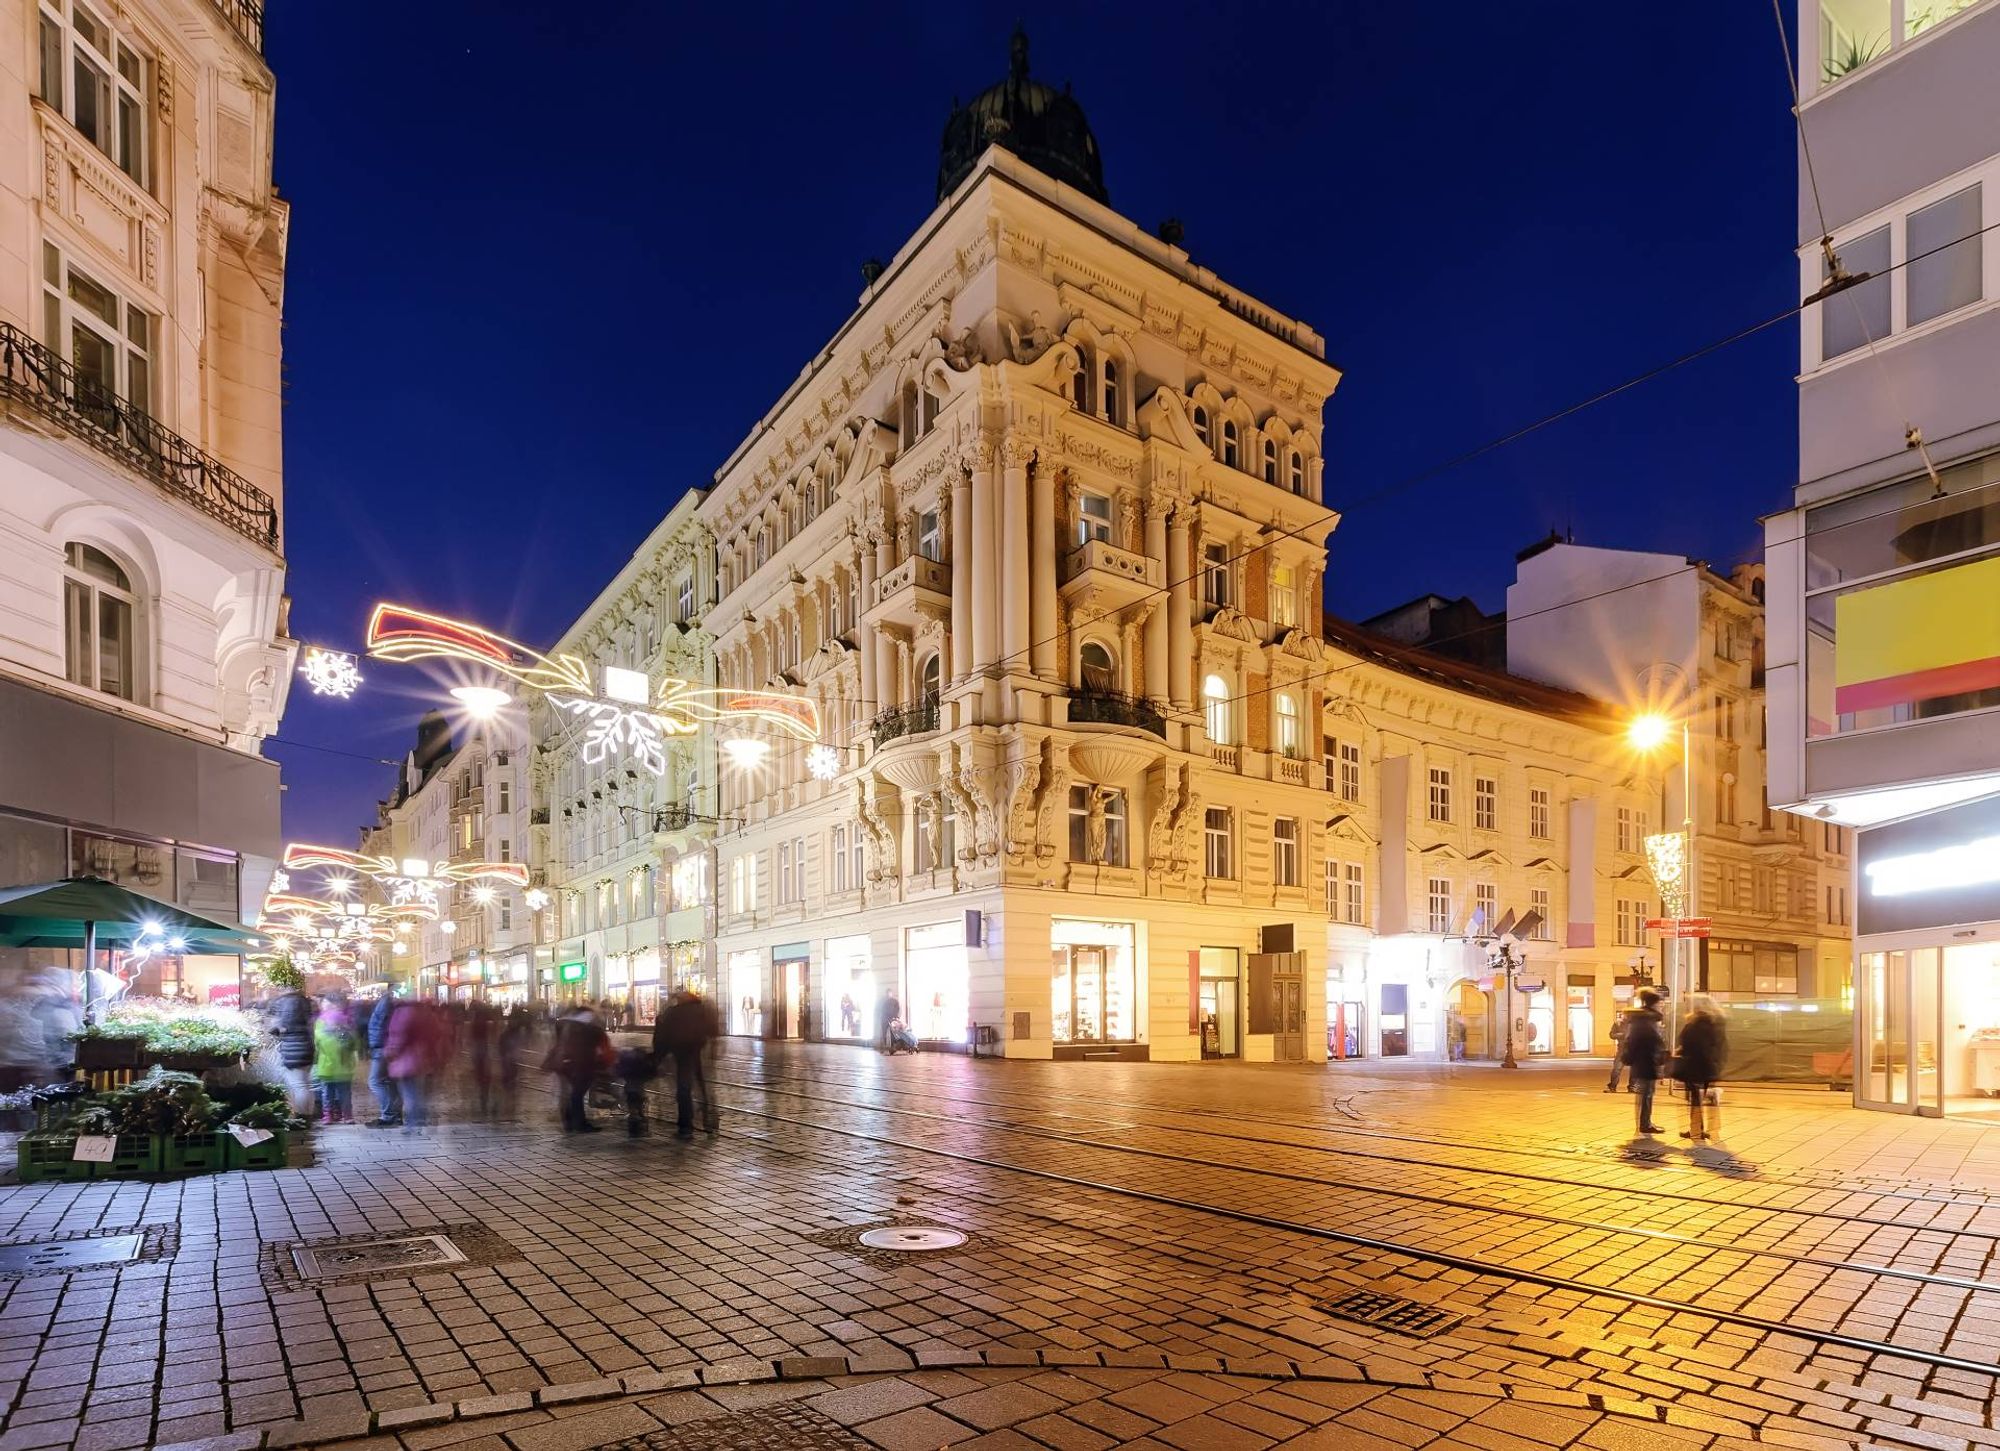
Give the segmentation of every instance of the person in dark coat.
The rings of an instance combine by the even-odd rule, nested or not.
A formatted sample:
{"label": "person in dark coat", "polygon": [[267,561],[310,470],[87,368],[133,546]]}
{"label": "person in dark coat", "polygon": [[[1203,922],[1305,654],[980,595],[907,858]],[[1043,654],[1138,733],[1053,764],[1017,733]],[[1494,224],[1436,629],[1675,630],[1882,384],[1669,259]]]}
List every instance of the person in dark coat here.
{"label": "person in dark coat", "polygon": [[1665,1046],[1661,1028],[1662,1019],[1657,1007],[1660,995],[1651,989],[1642,989],[1637,995],[1637,1006],[1627,1014],[1627,1026],[1619,1057],[1628,1069],[1635,1100],[1637,1131],[1642,1135],[1657,1134],[1664,1131],[1652,1123],[1654,1102],[1661,1062],[1665,1055]]}
{"label": "person in dark coat", "polygon": [[599,1131],[587,1118],[586,1096],[597,1075],[613,1061],[609,1037],[597,1012],[586,1002],[560,1019],[544,1066],[557,1074],[562,1092],[562,1122],[565,1133],[585,1133]]}
{"label": "person in dark coat", "polygon": [[902,1017],[902,1006],[893,989],[884,992],[880,1005],[877,1027],[877,1048],[885,1053],[895,1051],[892,1024]]}
{"label": "person in dark coat", "polygon": [[276,1054],[283,1074],[292,1113],[316,1117],[316,1106],[311,1081],[311,1072],[316,1054],[314,1030],[315,1009],[312,1000],[297,988],[287,988],[270,1002],[266,1020],[276,1044]]}
{"label": "person in dark coat", "polygon": [[388,985],[373,1005],[364,1023],[364,1046],[370,1061],[368,1083],[378,1105],[377,1117],[368,1121],[370,1126],[384,1128],[402,1125],[404,1112],[401,1093],[389,1069],[387,1050],[390,1019],[398,1004],[393,985]]}
{"label": "person in dark coat", "polygon": [[714,1134],[716,1118],[705,1072],[704,1059],[719,1031],[714,1014],[707,1001],[694,991],[677,992],[655,1022],[654,1051],[656,1062],[671,1054],[674,1064],[676,1107],[676,1137],[686,1141],[694,1136],[694,1091],[700,1085],[705,1127]]}
{"label": "person in dark coat", "polygon": [[1725,1068],[1727,1053],[1726,1035],[1720,1011],[1707,999],[1695,999],[1681,1030],[1679,1046],[1679,1075],[1689,1106],[1689,1129],[1681,1135],[1697,1143],[1711,1141],[1720,1131],[1719,1105],[1710,1110],[1709,1099]]}

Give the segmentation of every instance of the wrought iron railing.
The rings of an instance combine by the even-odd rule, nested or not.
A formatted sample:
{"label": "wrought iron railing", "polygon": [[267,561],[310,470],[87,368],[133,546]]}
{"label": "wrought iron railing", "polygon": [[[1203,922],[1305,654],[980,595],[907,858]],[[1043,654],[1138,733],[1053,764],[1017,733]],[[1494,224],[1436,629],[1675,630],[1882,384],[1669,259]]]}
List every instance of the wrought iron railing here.
{"label": "wrought iron railing", "polygon": [[264,15],[261,0],[210,0],[215,8],[226,18],[241,37],[262,55],[264,48]]}
{"label": "wrought iron railing", "polygon": [[875,717],[871,726],[875,745],[880,746],[900,737],[931,732],[938,729],[940,715],[938,702],[926,701],[912,706],[887,710]]}
{"label": "wrought iron railing", "polygon": [[1070,722],[1128,726],[1165,737],[1166,723],[1164,716],[1146,699],[1115,692],[1078,689],[1071,691],[1068,716]]}
{"label": "wrought iron railing", "polygon": [[102,453],[152,480],[159,487],[259,544],[277,549],[278,513],[270,496],[211,456],[75,368],[54,351],[33,340],[12,325],[0,321],[0,398],[29,409],[75,434]]}

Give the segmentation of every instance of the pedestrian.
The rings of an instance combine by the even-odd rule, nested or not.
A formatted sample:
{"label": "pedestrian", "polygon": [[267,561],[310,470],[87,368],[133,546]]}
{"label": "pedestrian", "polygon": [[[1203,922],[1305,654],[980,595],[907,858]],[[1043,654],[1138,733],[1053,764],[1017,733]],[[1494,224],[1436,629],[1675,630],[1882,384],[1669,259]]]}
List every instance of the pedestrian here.
{"label": "pedestrian", "polygon": [[1727,1050],[1726,1034],[1720,1010],[1707,998],[1694,998],[1680,1032],[1677,1072],[1689,1106],[1689,1128],[1680,1135],[1696,1143],[1709,1142],[1720,1135],[1720,1094],[1716,1086],[1726,1064]]}
{"label": "pedestrian", "polygon": [[315,1008],[313,1002],[297,987],[287,987],[273,999],[267,1008],[267,1021],[276,1045],[276,1050],[292,1113],[303,1116],[318,1114],[312,1082],[312,1070],[316,1053],[314,1030]]}
{"label": "pedestrian", "polygon": [[704,1059],[719,1031],[713,1010],[699,994],[689,989],[677,992],[655,1023],[654,1055],[657,1062],[671,1053],[674,1063],[676,1110],[676,1138],[689,1141],[694,1135],[695,1112],[694,1105],[695,1090],[699,1085],[704,1128],[711,1136],[717,1131],[718,1119],[706,1077]]}
{"label": "pedestrian", "polygon": [[389,1072],[394,1079],[403,1107],[406,1134],[429,1126],[432,1121],[432,1098],[436,1078],[448,1057],[450,1028],[444,1012],[437,1004],[414,998],[401,1004],[391,1015],[385,1049]]}
{"label": "pedestrian", "polygon": [[586,1000],[559,1021],[544,1067],[557,1075],[562,1096],[562,1124],[565,1133],[583,1133],[599,1131],[587,1118],[586,1097],[598,1074],[615,1061],[615,1053],[597,1012]]}
{"label": "pedestrian", "polygon": [[496,1055],[498,1051],[499,1014],[496,1008],[486,1002],[471,1006],[466,1026],[465,1038],[468,1050],[475,1094],[475,1110],[482,1117],[490,1117],[494,1108],[497,1073]]}
{"label": "pedestrian", "polygon": [[516,1003],[507,1014],[500,1030],[496,1047],[498,1063],[499,1111],[501,1116],[511,1120],[517,1113],[518,1089],[522,1056],[527,1052],[534,1033],[533,1018],[525,1004]]}
{"label": "pedestrian", "polygon": [[1613,1045],[1610,1070],[1605,1093],[1616,1093],[1619,1088],[1621,1073],[1623,1069],[1622,1048],[1629,1030],[1628,1014],[1621,1012],[1615,1016],[1610,1029],[1610,1038]]}
{"label": "pedestrian", "polygon": [[1648,987],[1637,994],[1637,1005],[1627,1016],[1627,1031],[1619,1053],[1629,1071],[1635,1098],[1637,1133],[1649,1136],[1664,1132],[1651,1121],[1660,1068],[1664,1053],[1664,1041],[1661,1031],[1661,1016],[1657,1008],[1659,994]]}
{"label": "pedestrian", "polygon": [[618,1051],[614,1072],[622,1082],[628,1137],[638,1137],[647,1134],[647,1088],[652,1079],[657,1076],[658,1062],[653,1053],[641,1048],[628,1047]]}
{"label": "pedestrian", "polygon": [[892,1025],[902,1017],[902,1004],[891,987],[884,992],[881,1004],[877,1047],[879,1051],[891,1054],[894,1050],[894,1034]]}
{"label": "pedestrian", "polygon": [[377,1104],[377,1115],[369,1121],[370,1126],[383,1128],[399,1126],[403,1123],[403,1106],[400,1092],[390,1071],[386,1049],[392,1015],[399,1009],[394,983],[387,983],[368,1014],[362,1041],[370,1060],[369,1085]]}
{"label": "pedestrian", "polygon": [[314,1056],[312,1074],[322,1116],[329,1125],[352,1121],[352,1084],[356,1055],[356,1034],[346,1001],[330,998],[314,1023]]}

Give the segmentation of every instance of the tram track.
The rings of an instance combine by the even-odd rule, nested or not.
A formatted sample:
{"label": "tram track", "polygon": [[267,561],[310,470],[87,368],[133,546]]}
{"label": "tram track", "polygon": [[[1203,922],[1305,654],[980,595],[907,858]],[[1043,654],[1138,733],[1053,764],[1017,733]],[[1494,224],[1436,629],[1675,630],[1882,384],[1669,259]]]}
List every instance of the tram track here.
{"label": "tram track", "polygon": [[[1836,1328],[1648,1291],[1624,1280],[1606,1284],[1525,1264],[1481,1258],[1444,1247],[1289,1218],[1238,1205],[1211,1202],[911,1138],[776,1111],[775,1104],[756,1109],[739,1103],[732,1110],[770,1121],[1236,1221],[1535,1285],[1704,1317],[1758,1331],[1999,1378],[2000,1366],[1952,1354],[1938,1348],[1851,1334]],[[1827,1283],[1853,1288],[1855,1279],[1919,1284],[1919,1295],[1963,1297],[1953,1321],[1978,1314],[1976,1296],[2000,1293],[2000,1284],[1897,1267],[1736,1246],[1510,1208],[1475,1206],[1438,1196],[1359,1185],[1130,1146],[983,1119],[862,1103],[763,1084],[716,1078],[717,1086],[820,1103],[835,1109],[889,1115],[1025,1137],[1085,1150],[1126,1154],[1251,1178],[1306,1183],[1317,1189],[1428,1203],[1439,1208],[1538,1221],[1569,1231],[1640,1242],[1672,1239],[1677,1250],[1695,1250],[1736,1260],[1732,1274],[1756,1260],[1827,1272],[1820,1286],[1793,1286],[1801,1302]],[[1751,1299],[1773,1292],[1783,1273],[1771,1276]],[[1868,1297],[1863,1288],[1854,1296],[1857,1304]]]}
{"label": "tram track", "polygon": [[[927,1085],[904,1086],[817,1074],[771,1074],[779,1080],[972,1104],[1013,1112],[1029,1112],[1076,1118],[1045,1107],[1049,1099],[1173,1118],[1225,1117],[1238,1124],[1245,1118],[1290,1132],[1426,1145],[1458,1152],[1524,1159],[1572,1160],[1584,1156],[1575,1150],[1497,1145],[1493,1143],[1393,1133],[1341,1123],[1313,1123],[1230,1110],[1167,1106],[1087,1095],[1035,1091],[1033,1102],[947,1094]],[[1335,1154],[1437,1170],[1461,1171],[1571,1187],[1584,1186],[1725,1208],[1824,1218],[1897,1229],[1949,1234],[2000,1242],[2000,1231],[1915,1224],[1902,1220],[1683,1192],[1670,1189],[1579,1180],[1573,1173],[1555,1174],[1464,1163],[1329,1144],[1314,1144],[1205,1127],[1180,1129],[1174,1131],[1311,1152]],[[1983,1196],[1975,1200],[1858,1184],[1805,1183],[1722,1170],[1730,1184],[1762,1186],[1777,1192],[1816,1196],[1835,1195],[1939,1206],[1976,1215],[1990,1207]],[[1589,1155],[1590,1161],[1608,1168],[1642,1168],[1650,1176],[1669,1175],[1712,1184],[1718,1170],[1685,1168],[1654,1159]],[[1165,1129],[1168,1125],[1133,1123],[1127,1127]]]}

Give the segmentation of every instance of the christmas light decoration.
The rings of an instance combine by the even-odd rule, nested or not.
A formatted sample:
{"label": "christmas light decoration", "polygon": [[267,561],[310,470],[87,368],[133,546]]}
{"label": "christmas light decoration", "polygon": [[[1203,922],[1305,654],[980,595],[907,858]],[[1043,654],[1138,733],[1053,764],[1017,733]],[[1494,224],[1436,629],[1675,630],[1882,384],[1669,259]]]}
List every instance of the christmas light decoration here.
{"label": "christmas light decoration", "polygon": [[548,892],[540,888],[531,888],[524,895],[524,901],[530,911],[538,913],[546,909],[550,902],[550,897]]}
{"label": "christmas light decoration", "polygon": [[[543,694],[553,708],[576,717],[583,726],[582,760],[592,766],[627,753],[653,776],[666,774],[666,738],[693,734],[703,725],[726,721],[765,725],[803,741],[816,742],[820,730],[817,704],[808,698],[776,692],[704,688],[671,676],[651,690],[643,673],[610,665],[596,672],[575,655],[547,656],[515,641],[467,623],[384,602],[376,606],[366,631],[369,656],[402,663],[447,659],[481,667]],[[453,693],[480,692],[483,698],[501,694],[493,686],[460,685]]]}
{"label": "christmas light decoration", "polygon": [[840,764],[838,754],[832,746],[822,743],[811,746],[806,755],[807,770],[814,779],[822,781],[832,781],[838,774]]}
{"label": "christmas light decoration", "polygon": [[315,695],[346,699],[352,696],[362,680],[354,655],[317,646],[307,646],[303,653],[299,671]]}

